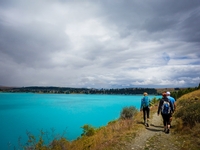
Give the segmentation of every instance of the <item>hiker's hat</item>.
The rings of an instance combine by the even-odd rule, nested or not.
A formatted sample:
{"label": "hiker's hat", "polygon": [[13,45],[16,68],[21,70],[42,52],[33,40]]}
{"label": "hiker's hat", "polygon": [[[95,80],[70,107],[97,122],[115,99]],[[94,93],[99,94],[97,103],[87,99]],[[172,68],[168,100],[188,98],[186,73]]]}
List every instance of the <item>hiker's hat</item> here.
{"label": "hiker's hat", "polygon": [[165,93],[168,95],[170,95],[170,92],[168,91]]}

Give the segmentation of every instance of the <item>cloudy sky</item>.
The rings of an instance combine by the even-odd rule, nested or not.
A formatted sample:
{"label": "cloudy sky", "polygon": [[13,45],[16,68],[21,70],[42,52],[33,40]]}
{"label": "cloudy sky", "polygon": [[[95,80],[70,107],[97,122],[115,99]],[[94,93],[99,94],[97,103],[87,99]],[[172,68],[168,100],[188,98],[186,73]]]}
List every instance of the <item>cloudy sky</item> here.
{"label": "cloudy sky", "polygon": [[51,86],[74,87],[109,88],[138,87],[196,87],[200,82],[200,0],[93,0],[0,0],[0,85],[7,86]]}

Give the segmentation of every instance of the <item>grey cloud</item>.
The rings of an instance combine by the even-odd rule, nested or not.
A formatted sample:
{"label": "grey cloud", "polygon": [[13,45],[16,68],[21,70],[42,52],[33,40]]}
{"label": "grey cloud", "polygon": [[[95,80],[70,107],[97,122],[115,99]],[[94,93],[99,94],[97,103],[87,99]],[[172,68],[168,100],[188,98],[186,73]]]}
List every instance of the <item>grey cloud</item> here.
{"label": "grey cloud", "polygon": [[[200,2],[197,0],[191,2],[189,1],[161,1],[156,0],[147,2],[141,1],[133,1],[123,2],[121,1],[117,3],[108,2],[109,4],[102,2],[106,9],[105,13],[109,21],[110,19],[114,24],[118,26],[119,31],[122,36],[126,33],[126,35],[130,35],[129,29],[133,30],[137,29],[142,30],[146,30],[151,33],[160,32],[166,31],[164,35],[168,35],[170,31],[174,31],[173,36],[176,32],[176,38],[181,38],[180,34],[187,40],[191,39],[192,40],[199,41],[199,32],[198,28],[199,16],[199,8]],[[188,18],[182,22],[183,16],[188,16],[186,15],[190,14],[189,18]],[[191,33],[193,36],[188,37]],[[163,35],[157,37],[159,38],[162,36],[163,39]],[[122,31],[120,31],[121,27]]]}
{"label": "grey cloud", "polygon": [[186,30],[183,31],[183,35],[186,35],[182,37],[184,38],[183,39],[187,40],[185,41],[194,42],[198,42],[199,44],[200,38],[200,33],[198,25],[200,24],[200,8],[199,8],[195,10],[189,14],[188,14],[187,18],[184,19],[181,25],[182,28]]}
{"label": "grey cloud", "polygon": [[23,26],[19,28],[13,27],[15,28],[0,26],[1,34],[0,39],[1,51],[6,54],[10,57],[12,57],[16,63],[22,63],[33,65],[38,62],[41,63],[44,61],[49,61],[50,59],[49,57],[56,51],[58,52],[64,49],[67,49],[69,40],[65,34],[59,30],[55,30],[55,29],[51,30],[52,28],[47,25],[43,24],[42,28],[41,25],[34,24],[34,25],[27,26]]}
{"label": "grey cloud", "polygon": [[147,18],[144,22],[143,28],[149,32],[163,32],[167,30],[171,30],[169,29],[174,28],[175,23],[176,25],[176,20],[173,19],[175,18],[164,17],[160,16],[162,17],[156,16],[158,17],[148,19]]}
{"label": "grey cloud", "polygon": [[200,18],[199,11],[200,3],[198,0],[190,1],[175,1],[171,0],[161,1],[157,0],[149,1],[138,0],[130,1],[72,1],[7,1],[1,0],[0,5],[0,71],[0,85],[17,86],[43,85],[56,86],[89,87],[107,88],[112,87],[155,87],[193,86],[198,84],[200,75],[199,48],[199,22]]}

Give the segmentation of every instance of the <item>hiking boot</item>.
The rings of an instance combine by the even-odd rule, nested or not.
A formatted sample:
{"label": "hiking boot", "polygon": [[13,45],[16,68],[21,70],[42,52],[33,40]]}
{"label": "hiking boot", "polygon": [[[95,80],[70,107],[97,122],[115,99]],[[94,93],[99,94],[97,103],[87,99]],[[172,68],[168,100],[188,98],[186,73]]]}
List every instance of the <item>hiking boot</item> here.
{"label": "hiking boot", "polygon": [[168,134],[169,134],[170,130],[168,128],[165,133]]}
{"label": "hiking boot", "polygon": [[150,124],[146,123],[146,127],[149,127],[149,125]]}

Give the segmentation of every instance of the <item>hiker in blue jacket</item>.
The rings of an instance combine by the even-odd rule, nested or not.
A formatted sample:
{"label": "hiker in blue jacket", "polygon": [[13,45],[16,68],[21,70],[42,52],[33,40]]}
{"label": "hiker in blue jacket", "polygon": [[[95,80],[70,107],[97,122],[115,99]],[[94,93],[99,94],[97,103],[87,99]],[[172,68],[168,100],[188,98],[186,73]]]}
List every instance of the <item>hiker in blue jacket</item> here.
{"label": "hiker in blue jacket", "polygon": [[165,133],[169,133],[170,132],[169,128],[170,130],[170,121],[171,113],[175,112],[174,111],[174,108],[172,102],[167,98],[167,94],[165,93],[163,93],[162,96],[163,96],[159,103],[158,110],[157,114],[159,115],[161,111],[161,114],[163,119],[164,131]]}
{"label": "hiker in blue jacket", "polygon": [[141,99],[141,104],[140,111],[143,111],[143,115],[144,123],[145,126],[149,127],[149,121],[150,107],[150,100],[147,95],[149,94],[145,92],[144,93],[143,95],[145,96]]}

